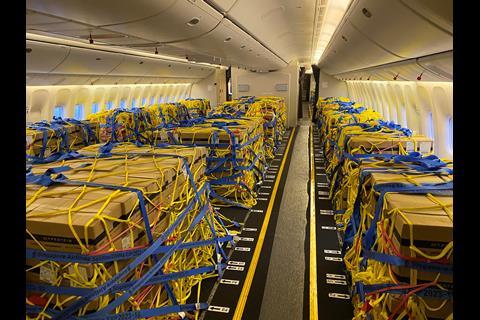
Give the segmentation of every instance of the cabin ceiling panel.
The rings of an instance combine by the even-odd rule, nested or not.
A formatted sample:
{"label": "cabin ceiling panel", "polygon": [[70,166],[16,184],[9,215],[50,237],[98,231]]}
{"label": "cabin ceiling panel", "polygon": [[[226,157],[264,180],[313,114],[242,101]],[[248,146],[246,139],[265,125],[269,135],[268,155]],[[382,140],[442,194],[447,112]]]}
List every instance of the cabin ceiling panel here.
{"label": "cabin ceiling panel", "polygon": [[212,2],[216,4],[218,7],[224,11],[228,11],[233,7],[231,6],[237,5],[241,3],[241,1],[235,0],[212,0]]}
{"label": "cabin ceiling panel", "polygon": [[436,81],[447,82],[453,80],[452,74],[453,56],[452,52],[448,52],[416,59],[412,59],[383,66],[375,67],[349,72],[337,74],[335,77],[340,80],[376,80],[393,81],[396,76],[396,80],[403,81]]}
{"label": "cabin ceiling panel", "polygon": [[288,62],[296,58],[301,62],[309,62],[310,59],[315,7],[315,1],[269,0],[265,0],[256,2],[254,11],[249,1],[237,1],[228,11],[228,17],[232,18],[247,30],[265,43],[271,49]]}
{"label": "cabin ceiling panel", "polygon": [[70,19],[91,25],[96,26],[126,23],[143,19],[164,13],[177,1],[175,0],[163,0],[159,1],[143,0],[128,1],[108,0],[36,0],[27,0],[27,8],[40,12],[46,13],[67,19]]}
{"label": "cabin ceiling panel", "polygon": [[[453,38],[451,32],[451,8],[453,0],[438,1],[426,0],[413,1],[409,0],[356,0],[348,10],[341,25],[336,31],[322,57],[319,66],[331,75],[350,74],[354,71],[364,69],[426,56],[435,55],[453,50]],[[436,74],[432,72],[427,76],[443,81],[449,78],[441,75],[441,71]],[[410,77],[418,68],[402,70],[403,75]],[[447,61],[445,68],[452,65]],[[427,68],[423,65],[421,69]]]}
{"label": "cabin ceiling panel", "polygon": [[417,62],[419,65],[427,69],[433,73],[437,74],[445,78],[449,81],[453,81],[453,52],[448,52],[446,53],[428,57],[418,58]]}
{"label": "cabin ceiling panel", "polygon": [[124,58],[123,56],[115,53],[93,50],[88,49],[71,47],[70,52],[67,58],[53,70],[50,73],[57,73],[77,75],[80,74],[106,74],[115,68]]}
{"label": "cabin ceiling panel", "polygon": [[350,71],[367,67],[394,62],[400,59],[396,56],[378,46],[372,45],[368,38],[351,25],[348,20],[337,30],[341,41],[335,41],[331,48],[326,54],[321,64],[327,72],[333,74]]}
{"label": "cabin ceiling panel", "polygon": [[436,25],[448,32],[453,34],[453,1],[447,0],[448,1],[430,0],[400,0],[404,5],[410,8]]}
{"label": "cabin ceiling panel", "polygon": [[224,19],[217,28],[211,32],[201,37],[187,41],[178,43],[178,45],[193,51],[194,50],[214,57],[214,64],[231,65],[242,64],[250,67],[268,69],[275,69],[287,65],[246,33],[241,30],[228,20]]}
{"label": "cabin ceiling panel", "polygon": [[[413,58],[445,51],[452,50],[453,44],[452,35],[440,29],[405,5],[399,0],[390,1],[378,0],[359,0],[348,17],[348,19],[355,27],[375,44],[385,49],[402,58]],[[371,16],[367,17],[362,10],[366,9],[370,12]]]}
{"label": "cabin ceiling panel", "polygon": [[65,46],[58,46],[54,47],[50,45],[34,41],[27,40],[26,43],[27,52],[26,53],[26,70],[29,72],[39,73],[43,72],[47,73],[51,71],[63,61],[68,56],[70,49]]}

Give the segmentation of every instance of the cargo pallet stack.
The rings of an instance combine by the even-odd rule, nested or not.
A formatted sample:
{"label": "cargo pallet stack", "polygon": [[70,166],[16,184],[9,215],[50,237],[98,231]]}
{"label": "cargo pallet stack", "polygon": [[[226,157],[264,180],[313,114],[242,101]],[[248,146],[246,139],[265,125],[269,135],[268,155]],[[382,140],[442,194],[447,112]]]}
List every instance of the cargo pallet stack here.
{"label": "cargo pallet stack", "polygon": [[265,154],[268,159],[272,159],[274,156],[282,138],[286,131],[286,107],[284,98],[267,96],[263,97],[246,96],[232,101],[226,102],[218,107],[211,114],[212,117],[229,117],[240,118],[244,117],[249,118],[264,118],[264,136]]}
{"label": "cargo pallet stack", "polygon": [[[96,140],[89,139],[77,152],[58,148],[54,150],[60,156],[33,162],[27,169],[27,319],[69,319],[73,317],[80,319],[133,319],[154,317],[167,320],[171,314],[193,317],[208,306],[206,302],[199,300],[202,279],[221,276],[226,264],[226,244],[234,245],[232,234],[226,228],[220,214],[211,206],[211,201],[248,208],[256,204],[256,189],[263,180],[266,167],[262,117],[239,118],[221,117],[206,118],[201,114],[210,110],[208,100],[189,100],[190,109],[184,103],[152,105],[148,107],[127,109],[118,108],[89,115],[84,124],[91,124]],[[197,294],[197,303],[191,303],[194,289]]]}
{"label": "cargo pallet stack", "polygon": [[36,163],[41,162],[48,162],[53,161],[64,155],[88,145],[98,143],[99,128],[97,123],[88,121],[72,119],[68,118],[64,119],[55,118],[51,121],[42,121],[34,123],[27,123],[26,128],[26,151],[27,161]]}
{"label": "cargo pallet stack", "polygon": [[453,319],[452,276],[453,252],[453,165],[451,161],[438,159],[433,153],[433,141],[426,137],[412,134],[410,130],[391,122],[383,121],[378,113],[343,98],[319,99],[317,112],[318,126],[326,162],[326,171],[331,183],[330,195],[335,212],[337,226],[342,234],[343,244],[342,252],[350,280],[355,311],[354,319],[401,319],[405,317],[419,319]]}
{"label": "cargo pallet stack", "polygon": [[189,113],[192,118],[206,117],[210,112],[211,110],[210,102],[208,99],[188,98],[187,99],[181,100],[180,99],[179,104],[185,105],[188,110]]}

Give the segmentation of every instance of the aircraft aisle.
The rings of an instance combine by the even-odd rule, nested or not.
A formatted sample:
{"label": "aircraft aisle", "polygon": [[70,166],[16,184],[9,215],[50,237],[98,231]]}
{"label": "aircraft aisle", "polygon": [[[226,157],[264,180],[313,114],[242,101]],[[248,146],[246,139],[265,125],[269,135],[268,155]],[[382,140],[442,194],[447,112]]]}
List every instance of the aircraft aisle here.
{"label": "aircraft aisle", "polygon": [[279,319],[286,314],[291,314],[293,319],[302,319],[303,307],[305,260],[304,246],[305,242],[306,218],[305,213],[307,209],[309,200],[307,190],[307,185],[309,180],[308,167],[308,138],[309,132],[308,107],[305,102],[302,109],[303,117],[299,122],[298,132],[296,137],[291,161],[288,170],[288,174],[281,202],[278,221],[275,230],[274,241],[272,246],[266,285],[259,319]]}

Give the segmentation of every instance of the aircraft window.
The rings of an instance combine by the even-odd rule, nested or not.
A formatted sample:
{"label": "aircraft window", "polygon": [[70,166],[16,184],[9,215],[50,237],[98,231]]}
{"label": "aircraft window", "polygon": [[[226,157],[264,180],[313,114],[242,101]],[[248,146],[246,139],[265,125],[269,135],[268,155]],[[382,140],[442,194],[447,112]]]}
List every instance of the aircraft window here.
{"label": "aircraft window", "polygon": [[109,110],[113,108],[113,102],[109,101],[108,103],[107,101],[106,108],[108,110]]}
{"label": "aircraft window", "polygon": [[91,112],[93,113],[97,113],[99,110],[99,103],[93,103],[92,105]]}
{"label": "aircraft window", "polygon": [[123,98],[120,102],[120,108],[125,108],[126,106],[126,100],[124,99]]}
{"label": "aircraft window", "polygon": [[432,139],[434,138],[434,131],[433,116],[431,112],[429,112],[427,118],[427,136]]}
{"label": "aircraft window", "polygon": [[453,118],[451,117],[448,118],[447,134],[448,144],[448,148],[451,153],[453,152]]}
{"label": "aircraft window", "polygon": [[150,105],[153,105],[155,102],[155,98],[153,95],[150,100]]}
{"label": "aircraft window", "polygon": [[63,118],[64,116],[64,106],[56,106],[54,109],[53,115],[56,117],[58,117]]}
{"label": "aircraft window", "polygon": [[159,103],[162,103],[163,101],[163,96],[160,96],[158,100]]}
{"label": "aircraft window", "polygon": [[131,108],[134,108],[136,105],[136,99],[132,99]]}
{"label": "aircraft window", "polygon": [[146,103],[146,98],[142,98],[141,102],[142,100],[141,104],[143,107]]}
{"label": "aircraft window", "polygon": [[83,120],[84,118],[84,105],[82,104],[76,104],[74,107],[74,119],[79,120]]}
{"label": "aircraft window", "polygon": [[402,106],[401,109],[402,123],[403,127],[408,127],[407,121],[407,117],[406,108],[405,106]]}

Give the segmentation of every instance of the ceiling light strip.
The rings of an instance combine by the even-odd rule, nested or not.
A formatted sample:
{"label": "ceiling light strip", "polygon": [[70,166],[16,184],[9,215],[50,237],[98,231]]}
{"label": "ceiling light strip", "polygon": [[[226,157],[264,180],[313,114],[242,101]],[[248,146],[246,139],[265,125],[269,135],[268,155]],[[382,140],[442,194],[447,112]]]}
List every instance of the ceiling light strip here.
{"label": "ceiling light strip", "polygon": [[312,57],[312,63],[317,65],[325,51],[338,28],[341,22],[352,2],[352,0],[331,0],[328,1],[324,12],[319,34],[318,39],[316,45],[315,51]]}

